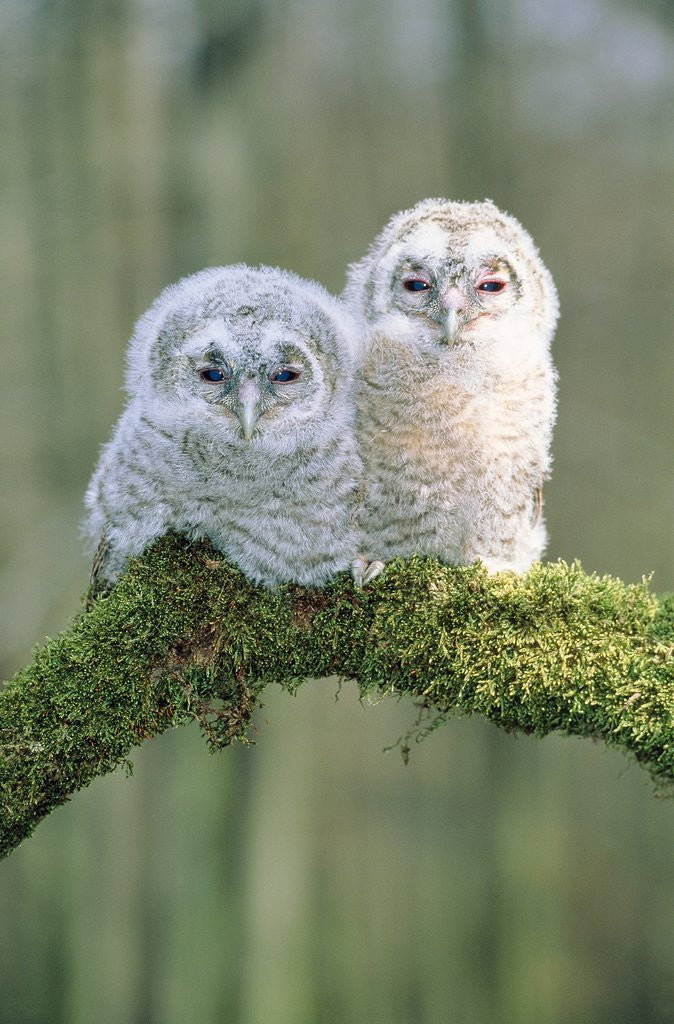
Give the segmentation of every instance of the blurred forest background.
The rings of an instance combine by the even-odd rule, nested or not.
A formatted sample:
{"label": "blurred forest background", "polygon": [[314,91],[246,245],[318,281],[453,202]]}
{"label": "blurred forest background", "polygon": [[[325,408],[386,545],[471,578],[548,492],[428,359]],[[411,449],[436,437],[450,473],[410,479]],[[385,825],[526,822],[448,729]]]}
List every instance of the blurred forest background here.
{"label": "blurred forest background", "polygon": [[[636,581],[653,570],[656,591],[674,590],[672,398],[672,237],[674,16],[664,0],[378,0],[0,0],[0,229],[1,344],[0,665],[4,678],[29,659],[33,645],[66,626],[86,587],[89,565],[78,534],[84,486],[122,405],[123,356],[134,321],[165,284],[205,266],[241,260],[281,264],[339,291],[347,262],[358,258],[391,213],[426,196],[493,199],[530,229],[560,288],[562,316],[554,350],[561,383],[554,477],[546,491],[551,557],[581,558],[585,567]],[[0,1024],[364,1024],[660,1024],[674,1021],[674,803],[655,800],[645,773],[602,746],[556,737],[541,741],[504,735],[482,720],[453,720],[415,749],[406,769],[397,752],[381,753],[411,724],[413,709],[391,701],[362,708],[351,685],[324,681],[304,687],[296,699],[270,690],[255,747],[210,756],[196,728],[168,734],[137,752],[134,776],[101,779],[52,815],[0,869]]]}

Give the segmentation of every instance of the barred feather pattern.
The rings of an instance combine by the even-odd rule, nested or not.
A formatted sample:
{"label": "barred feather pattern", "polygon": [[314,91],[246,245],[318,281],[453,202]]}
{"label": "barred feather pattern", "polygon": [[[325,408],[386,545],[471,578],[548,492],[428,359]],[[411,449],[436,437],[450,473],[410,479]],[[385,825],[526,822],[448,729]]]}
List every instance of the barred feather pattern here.
{"label": "barred feather pattern", "polygon": [[[353,379],[356,339],[355,325],[341,304],[318,285],[277,269],[237,266],[204,271],[166,289],[137,326],[129,348],[127,382],[129,400],[93,476],[86,495],[86,533],[102,552],[96,583],[100,586],[112,584],[129,560],[167,530],[180,531],[192,539],[206,538],[253,581],[269,586],[291,581],[319,586],[336,572],[347,568],[356,550],[355,491],[362,470],[353,430]],[[253,385],[259,398],[255,431],[247,441],[240,423],[241,395]],[[273,369],[290,364],[301,374],[296,382],[272,383]],[[199,375],[202,367],[225,368],[229,381],[204,381]]]}

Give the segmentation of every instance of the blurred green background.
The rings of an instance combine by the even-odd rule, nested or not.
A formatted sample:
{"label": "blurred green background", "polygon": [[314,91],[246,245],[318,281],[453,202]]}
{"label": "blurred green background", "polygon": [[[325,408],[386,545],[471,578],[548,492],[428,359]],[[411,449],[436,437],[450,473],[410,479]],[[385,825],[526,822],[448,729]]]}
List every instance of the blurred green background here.
{"label": "blurred green background", "polygon": [[[561,381],[554,477],[546,491],[551,557],[581,558],[585,567],[635,580],[653,570],[655,590],[674,590],[672,518],[672,134],[668,108],[674,85],[674,16],[665,0],[379,0],[0,0],[0,232],[1,341],[0,667],[5,678],[29,658],[32,646],[67,625],[87,584],[88,565],[78,533],[84,486],[122,405],[122,358],[134,321],[166,283],[204,266],[242,260],[284,265],[339,291],[347,262],[358,258],[391,213],[428,195],[493,199],[530,229],[558,283],[563,314],[554,349]],[[295,699],[270,690],[255,747],[210,756],[196,729],[175,731],[137,752],[134,776],[101,779],[53,814],[0,869],[0,1024],[221,1024],[650,1024],[674,1021],[674,803],[654,799],[645,773],[604,747],[556,737],[541,741],[504,735],[483,720],[452,721],[415,749],[407,769],[396,752],[382,753],[411,723],[414,711],[404,702],[361,707],[351,685],[324,681],[305,686]]]}

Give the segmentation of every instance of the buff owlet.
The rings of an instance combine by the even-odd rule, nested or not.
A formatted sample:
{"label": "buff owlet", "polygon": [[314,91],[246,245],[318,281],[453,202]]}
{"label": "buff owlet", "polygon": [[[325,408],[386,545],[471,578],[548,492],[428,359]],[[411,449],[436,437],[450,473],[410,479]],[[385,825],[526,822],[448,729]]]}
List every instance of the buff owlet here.
{"label": "buff owlet", "polygon": [[429,199],[393,217],[362,260],[349,267],[344,299],[364,324],[365,338],[357,392],[356,430],[363,454],[361,558],[355,562],[355,578],[372,578],[388,558],[413,553],[432,555],[449,564],[463,565],[481,559],[491,571],[525,571],[544,549],[546,534],[541,512],[542,483],[549,473],[551,436],[555,413],[555,374],[549,350],[559,310],[555,286],[529,235],[514,218],[500,211],[491,201],[468,203]]}
{"label": "buff owlet", "polygon": [[352,388],[356,334],[350,315],[321,286],[280,270],[239,265],[202,271],[167,288],[139,321],[129,347],[127,378],[128,403],[102,455],[86,494],[87,532],[99,546],[93,583],[100,588],[112,584],[129,559],[167,530],[180,531],[192,539],[207,538],[252,580],[270,586],[288,581],[317,586],[350,564],[355,552],[354,495],[361,467],[353,431]]}

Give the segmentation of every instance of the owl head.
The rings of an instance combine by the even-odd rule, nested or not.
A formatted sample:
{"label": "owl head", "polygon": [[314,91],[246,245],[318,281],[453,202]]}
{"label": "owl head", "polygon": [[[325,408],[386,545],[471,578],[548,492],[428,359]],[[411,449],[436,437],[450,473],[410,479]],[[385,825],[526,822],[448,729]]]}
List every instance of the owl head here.
{"label": "owl head", "polygon": [[345,400],[354,371],[355,325],[346,310],[318,284],[304,280],[291,273],[268,267],[253,268],[242,264],[206,270],[185,278],[166,289],[138,323],[129,350],[127,388],[131,400],[141,407],[151,407],[154,418],[165,422],[177,419],[211,437],[215,443],[290,449],[343,417]]}
{"label": "owl head", "polygon": [[552,277],[544,265],[531,238],[515,218],[502,212],[489,200],[482,202],[453,202],[441,199],[428,199],[394,216],[376,239],[365,257],[349,267],[345,298],[355,312],[386,333],[403,337],[410,343],[439,355],[468,347],[477,350],[527,336],[546,347],[551,340],[558,314],[558,299]]}

